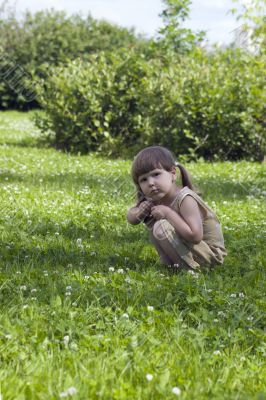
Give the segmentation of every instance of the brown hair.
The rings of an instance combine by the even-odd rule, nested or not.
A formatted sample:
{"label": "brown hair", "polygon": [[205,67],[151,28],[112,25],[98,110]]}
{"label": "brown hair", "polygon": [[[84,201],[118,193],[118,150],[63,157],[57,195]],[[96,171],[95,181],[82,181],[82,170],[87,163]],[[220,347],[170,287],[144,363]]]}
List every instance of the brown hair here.
{"label": "brown hair", "polygon": [[139,152],[135,157],[132,166],[131,172],[132,178],[136,186],[138,191],[137,196],[140,203],[143,197],[138,181],[139,176],[147,173],[154,169],[158,168],[162,168],[170,172],[173,166],[177,166],[180,170],[182,183],[183,187],[186,186],[193,190],[194,188],[191,181],[188,173],[186,169],[180,164],[175,162],[175,159],[173,155],[167,148],[159,146],[152,146],[144,149]]}

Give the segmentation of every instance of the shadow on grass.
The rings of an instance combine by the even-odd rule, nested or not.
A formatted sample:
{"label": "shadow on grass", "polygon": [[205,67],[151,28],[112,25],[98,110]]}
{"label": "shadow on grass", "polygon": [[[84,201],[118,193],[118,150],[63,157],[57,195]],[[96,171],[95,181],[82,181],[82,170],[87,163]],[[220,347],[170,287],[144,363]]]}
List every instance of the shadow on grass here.
{"label": "shadow on grass", "polygon": [[[143,255],[143,249],[152,248],[147,238],[143,238],[142,232],[126,232],[125,236],[114,232],[107,232],[92,230],[89,232],[93,234],[93,239],[88,238],[88,231],[84,228],[79,227],[72,224],[67,227],[61,229],[60,237],[55,236],[52,231],[48,236],[37,229],[31,232],[24,230],[24,237],[26,236],[28,240],[20,240],[18,234],[15,234],[10,241],[1,243],[2,252],[0,258],[2,265],[16,265],[22,267],[30,262],[39,266],[42,265],[44,269],[49,268],[53,269],[57,266],[66,267],[71,264],[77,268],[90,272],[96,268],[105,270],[110,267],[121,268],[129,267],[134,269],[138,265],[151,261],[155,261],[149,252]],[[31,237],[37,238],[38,243],[43,242],[43,245],[28,246]]]}
{"label": "shadow on grass", "polygon": [[[144,269],[148,266],[158,265],[158,257],[155,250],[149,240],[146,230],[141,227],[132,230],[125,227],[124,233],[110,230],[106,231],[96,225],[90,229],[88,235],[88,228],[83,228],[71,223],[65,227],[61,227],[60,234],[58,238],[53,231],[47,235],[47,225],[43,224],[40,229],[37,224],[35,228],[23,229],[23,234],[28,240],[21,240],[17,233],[7,242],[1,245],[2,249],[1,258],[2,265],[12,264],[21,267],[31,262],[39,266],[42,265],[44,269],[49,268],[53,269],[57,266],[66,267],[70,264],[88,272],[100,269],[105,272],[109,267],[137,269]],[[262,256],[265,252],[263,244],[263,236],[258,237],[256,226],[253,229],[249,228],[227,232],[225,232],[225,240],[228,256],[225,260],[225,269],[228,264],[228,273],[234,275],[236,271],[244,273],[252,268],[258,268],[261,263]],[[43,245],[35,246],[29,246],[30,237],[35,238],[35,243],[43,243]],[[12,239],[14,244],[9,246]]]}
{"label": "shadow on grass", "polygon": [[48,147],[44,145],[42,146],[39,145],[38,141],[37,141],[33,139],[27,139],[29,140],[24,139],[26,140],[15,142],[17,141],[0,141],[0,146],[14,147],[23,148],[46,148]]}

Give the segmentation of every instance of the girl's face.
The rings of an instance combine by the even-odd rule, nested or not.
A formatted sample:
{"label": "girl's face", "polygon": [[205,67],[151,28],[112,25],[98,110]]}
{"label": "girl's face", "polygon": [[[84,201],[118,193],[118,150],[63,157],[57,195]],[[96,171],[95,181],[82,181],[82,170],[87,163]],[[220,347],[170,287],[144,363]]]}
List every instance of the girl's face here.
{"label": "girl's face", "polygon": [[175,195],[176,189],[176,169],[174,166],[171,171],[167,171],[163,169],[157,168],[149,172],[139,176],[138,181],[140,188],[144,195],[152,200],[157,203],[163,200],[166,202],[171,199],[171,195]]}

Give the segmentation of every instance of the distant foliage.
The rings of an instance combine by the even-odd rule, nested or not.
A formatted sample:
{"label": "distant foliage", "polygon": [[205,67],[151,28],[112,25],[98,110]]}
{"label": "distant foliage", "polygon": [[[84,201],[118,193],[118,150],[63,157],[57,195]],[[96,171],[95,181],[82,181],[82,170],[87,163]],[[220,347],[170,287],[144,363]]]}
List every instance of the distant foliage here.
{"label": "distant foliage", "polygon": [[146,111],[150,106],[150,98],[152,94],[153,81],[149,80],[156,69],[140,56],[134,52],[123,55],[100,54],[92,56],[90,62],[85,62],[81,60],[75,60],[66,67],[55,68],[49,79],[40,81],[38,88],[38,97],[41,105],[46,111],[46,116],[37,117],[37,123],[44,132],[51,131],[50,140],[58,148],[70,151],[79,151],[83,153],[93,150],[104,150],[110,153],[115,153],[119,150],[136,146],[142,146],[151,131],[149,127],[149,119]]}
{"label": "distant foliage", "polygon": [[50,67],[64,64],[78,57],[88,60],[92,54],[105,50],[112,51],[122,48],[129,49],[133,47],[143,48],[145,40],[136,36],[133,31],[113,25],[107,22],[94,20],[91,16],[83,17],[79,15],[68,16],[63,12],[59,12],[54,10],[38,12],[34,14],[27,12],[20,21],[16,16],[15,11],[2,9],[2,17],[0,12],[0,35],[1,39],[0,54],[0,72],[1,76],[0,89],[0,108],[15,108],[26,109],[38,105],[37,100],[33,101],[27,97],[23,91],[23,86],[34,91],[36,78],[49,76]]}
{"label": "distant foliage", "polygon": [[264,107],[265,101],[263,89],[263,64],[260,60],[250,56],[241,51],[229,50],[208,54],[201,50],[197,50],[192,54],[178,59],[174,54],[171,60],[164,61],[159,59],[147,61],[145,57],[133,51],[125,56],[113,56],[102,54],[95,57],[88,64],[78,59],[64,68],[55,69],[49,79],[41,81],[38,89],[40,101],[46,112],[46,117],[38,117],[38,124],[44,132],[50,131],[50,139],[56,147],[69,151],[79,151],[83,153],[93,150],[105,151],[110,154],[131,154],[145,145],[159,144],[171,147],[178,155],[186,155],[192,158],[202,157],[206,159],[238,159],[242,158],[261,159],[264,152]]}
{"label": "distant foliage", "polygon": [[259,51],[253,53],[243,46],[243,50],[231,48],[220,50],[216,48],[211,51],[204,50],[199,46],[205,34],[201,32],[195,33],[183,27],[182,22],[188,18],[191,0],[163,0],[164,6],[161,16],[164,24],[156,39],[148,40],[135,35],[133,30],[118,27],[103,21],[96,21],[90,16],[84,18],[78,15],[67,17],[65,13],[52,10],[39,12],[35,14],[27,13],[19,20],[13,10],[5,12],[5,8],[0,9],[0,33],[1,37],[0,56],[0,108],[15,108],[26,109],[39,106],[46,112],[36,116],[36,122],[44,134],[44,139],[60,150],[85,153],[99,151],[114,155],[131,155],[144,146],[158,144],[170,147],[176,154],[196,159],[201,157],[208,160],[222,159],[235,160],[245,158],[256,160],[262,159],[265,153],[265,92],[264,87],[265,65],[265,53],[263,49],[265,25],[265,17],[255,18],[252,12],[258,12],[266,0],[254,0],[254,7],[248,8],[241,18],[256,24],[253,34],[260,44]]}

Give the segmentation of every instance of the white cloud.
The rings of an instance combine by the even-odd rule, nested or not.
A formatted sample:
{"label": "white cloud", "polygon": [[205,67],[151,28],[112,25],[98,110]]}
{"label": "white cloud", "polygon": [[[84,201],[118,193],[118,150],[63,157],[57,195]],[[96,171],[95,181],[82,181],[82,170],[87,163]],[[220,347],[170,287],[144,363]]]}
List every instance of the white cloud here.
{"label": "white cloud", "polygon": [[193,7],[197,7],[198,8],[203,7],[201,8],[216,9],[225,9],[228,7],[232,7],[232,2],[229,0],[214,0],[216,1],[210,0],[194,0],[193,3]]}
{"label": "white cloud", "polygon": [[[17,10],[23,10],[28,9],[33,12],[43,9],[52,8],[59,10],[64,10],[69,14],[81,12],[84,16],[89,13],[95,18],[100,19],[104,19],[122,26],[129,27],[135,27],[138,33],[145,33],[151,36],[155,34],[162,25],[161,19],[159,16],[164,6],[162,0],[64,0],[38,0],[38,3],[34,0],[17,0]],[[232,16],[227,11],[234,6],[231,0],[193,0],[191,8],[190,19],[184,25],[194,30],[207,30],[210,42],[217,41],[227,42],[230,41],[230,32],[239,25]]]}

